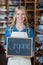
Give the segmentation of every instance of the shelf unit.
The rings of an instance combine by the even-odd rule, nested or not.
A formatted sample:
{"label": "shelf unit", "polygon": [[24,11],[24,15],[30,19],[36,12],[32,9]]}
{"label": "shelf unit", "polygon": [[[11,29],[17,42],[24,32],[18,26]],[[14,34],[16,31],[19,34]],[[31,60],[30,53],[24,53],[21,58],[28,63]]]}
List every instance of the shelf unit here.
{"label": "shelf unit", "polygon": [[43,0],[35,0],[37,1],[36,4],[36,23],[35,23],[36,25],[35,28],[36,26],[35,31],[35,65],[43,65]]}
{"label": "shelf unit", "polygon": [[[29,23],[29,26],[34,29],[34,47],[35,45],[35,36],[36,24],[36,0],[25,0],[25,6],[27,10]],[[37,65],[35,63],[35,56],[34,54],[33,65]],[[35,55],[35,52],[34,53]]]}
{"label": "shelf unit", "polygon": [[34,4],[35,6],[35,0],[25,0],[25,6],[27,10],[28,15],[29,17],[28,18],[30,27],[34,28],[34,18],[35,12],[34,14],[35,10]]}
{"label": "shelf unit", "polygon": [[7,13],[6,15],[7,11],[7,3],[6,5],[7,1],[8,0],[0,0],[0,45],[3,45],[4,39],[5,29],[6,25],[5,24],[7,21]]}

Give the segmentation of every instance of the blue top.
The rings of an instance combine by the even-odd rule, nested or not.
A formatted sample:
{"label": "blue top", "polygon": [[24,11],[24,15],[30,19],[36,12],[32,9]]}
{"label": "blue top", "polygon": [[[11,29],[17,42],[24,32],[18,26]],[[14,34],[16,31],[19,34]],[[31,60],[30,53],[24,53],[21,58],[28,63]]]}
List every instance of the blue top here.
{"label": "blue top", "polygon": [[[7,26],[5,30],[4,41],[4,48],[6,48],[6,44],[7,36],[8,38],[11,34],[10,30],[10,26]],[[31,28],[29,28],[30,31],[28,35],[28,37],[33,38],[34,36],[33,29]],[[14,26],[12,31],[14,32],[18,32],[17,28],[15,27],[17,26]],[[26,26],[25,29],[24,29],[19,32],[27,32],[27,28],[28,29]]]}

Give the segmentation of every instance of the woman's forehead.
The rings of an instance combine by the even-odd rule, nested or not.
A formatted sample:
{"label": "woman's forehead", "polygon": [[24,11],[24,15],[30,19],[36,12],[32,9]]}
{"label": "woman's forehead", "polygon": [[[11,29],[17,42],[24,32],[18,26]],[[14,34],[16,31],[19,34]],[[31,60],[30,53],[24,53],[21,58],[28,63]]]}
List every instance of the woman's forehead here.
{"label": "woman's forehead", "polygon": [[25,10],[21,9],[20,9],[15,13],[25,13]]}

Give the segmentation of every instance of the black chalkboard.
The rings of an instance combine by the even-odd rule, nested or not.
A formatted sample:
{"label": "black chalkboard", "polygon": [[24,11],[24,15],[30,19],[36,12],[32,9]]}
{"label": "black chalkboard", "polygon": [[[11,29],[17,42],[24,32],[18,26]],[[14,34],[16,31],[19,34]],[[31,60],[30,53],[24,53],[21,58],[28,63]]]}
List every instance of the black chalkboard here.
{"label": "black chalkboard", "polygon": [[8,37],[7,42],[7,55],[11,55],[22,56],[31,56],[32,52],[32,38],[20,38]]}

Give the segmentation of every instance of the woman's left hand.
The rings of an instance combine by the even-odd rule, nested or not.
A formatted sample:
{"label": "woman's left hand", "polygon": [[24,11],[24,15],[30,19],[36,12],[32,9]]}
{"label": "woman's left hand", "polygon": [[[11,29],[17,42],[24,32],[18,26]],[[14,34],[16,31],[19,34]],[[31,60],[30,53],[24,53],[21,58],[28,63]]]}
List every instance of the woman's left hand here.
{"label": "woman's left hand", "polygon": [[23,58],[28,59],[32,58],[33,57],[26,56]]}

